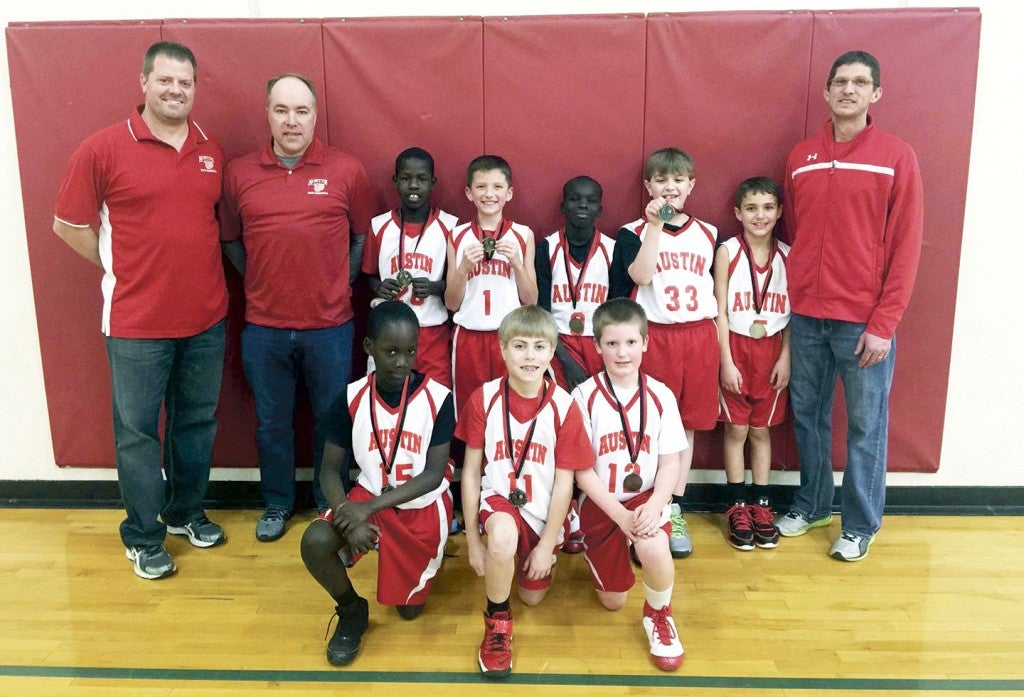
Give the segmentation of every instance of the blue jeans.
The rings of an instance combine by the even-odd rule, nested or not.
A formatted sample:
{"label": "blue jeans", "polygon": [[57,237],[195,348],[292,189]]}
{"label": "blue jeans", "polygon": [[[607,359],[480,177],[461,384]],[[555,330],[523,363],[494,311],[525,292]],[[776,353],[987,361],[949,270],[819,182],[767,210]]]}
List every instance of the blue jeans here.
{"label": "blue jeans", "polygon": [[[339,326],[321,329],[297,330],[272,328],[248,323],[242,332],[241,341],[243,368],[253,393],[258,423],[256,436],[261,478],[261,491],[267,505],[279,506],[291,511],[295,502],[295,445],[294,416],[296,408],[296,389],[300,378],[304,380],[314,418],[317,424],[347,387],[352,362],[353,322],[349,321]],[[313,493],[318,508],[323,509],[327,504],[320,487],[319,476],[324,440],[318,431],[314,434]]]}
{"label": "blue jeans", "polygon": [[[225,324],[223,320],[196,336],[173,339],[131,339],[106,337],[106,347],[111,375],[115,448],[118,477],[127,516],[119,528],[125,546],[161,544],[166,536],[166,524],[180,526],[204,515],[202,501],[208,485],[213,447],[217,426],[215,413],[220,393],[224,357]],[[163,447],[160,440],[159,421],[162,404],[166,413]],[[166,484],[161,472],[161,461],[166,472]]]}
{"label": "blue jeans", "polygon": [[854,350],[867,325],[836,320],[819,319],[793,314],[790,325],[792,363],[790,393],[800,464],[801,483],[793,501],[792,510],[814,521],[830,513],[834,495],[832,456],[832,413],[837,375],[842,378],[848,415],[847,462],[842,482],[841,507],[843,532],[872,537],[880,527],[884,509],[888,430],[888,399],[893,377],[896,343],[893,337],[892,349],[885,360],[863,369]]}

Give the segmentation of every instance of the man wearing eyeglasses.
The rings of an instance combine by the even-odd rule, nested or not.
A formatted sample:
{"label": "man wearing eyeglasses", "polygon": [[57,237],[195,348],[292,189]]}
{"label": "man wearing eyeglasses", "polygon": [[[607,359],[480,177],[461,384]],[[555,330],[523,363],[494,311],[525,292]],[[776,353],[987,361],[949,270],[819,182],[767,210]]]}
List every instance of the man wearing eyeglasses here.
{"label": "man wearing eyeglasses", "polygon": [[797,145],[788,156],[784,186],[785,214],[793,248],[786,264],[792,305],[791,336],[792,372],[790,387],[796,439],[800,457],[801,483],[789,512],[777,522],[782,535],[793,537],[830,524],[834,490],[831,448],[831,420],[836,376],[843,380],[848,418],[847,461],[842,484],[842,530],[828,554],[841,561],[863,560],[881,524],[884,505],[888,428],[888,400],[895,358],[895,330],[910,299],[919,260],[923,229],[922,183],[916,155],[908,144],[876,126],[867,109],[882,97],[879,62],[867,52],[851,51],[839,56],[833,64],[823,93],[832,114],[820,132]]}

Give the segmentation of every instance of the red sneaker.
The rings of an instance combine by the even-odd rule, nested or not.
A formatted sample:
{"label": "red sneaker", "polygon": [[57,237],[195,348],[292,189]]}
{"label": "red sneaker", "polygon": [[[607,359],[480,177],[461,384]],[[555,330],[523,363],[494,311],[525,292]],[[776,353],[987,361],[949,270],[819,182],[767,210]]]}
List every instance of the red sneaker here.
{"label": "red sneaker", "polygon": [[648,637],[652,661],[660,670],[671,671],[678,669],[682,663],[684,656],[684,650],[680,642],[672,616],[671,606],[667,605],[659,610],[654,610],[646,601],[643,610],[643,625]]}
{"label": "red sneaker", "polygon": [[773,548],[778,546],[780,535],[779,529],[775,524],[773,515],[771,509],[767,506],[756,504],[749,505],[754,534],[754,541],[757,546],[763,548]]}
{"label": "red sneaker", "polygon": [[584,537],[582,531],[577,530],[569,535],[562,545],[562,551],[568,554],[578,554],[584,551]]}
{"label": "red sneaker", "polygon": [[735,503],[726,512],[729,528],[729,535],[728,540],[731,545],[738,550],[748,551],[755,549],[754,528],[750,507],[742,503]]}
{"label": "red sneaker", "polygon": [[511,650],[512,632],[512,611],[497,612],[490,616],[484,613],[485,630],[478,656],[478,661],[482,674],[489,678],[504,678],[510,676],[512,665],[512,654]]}

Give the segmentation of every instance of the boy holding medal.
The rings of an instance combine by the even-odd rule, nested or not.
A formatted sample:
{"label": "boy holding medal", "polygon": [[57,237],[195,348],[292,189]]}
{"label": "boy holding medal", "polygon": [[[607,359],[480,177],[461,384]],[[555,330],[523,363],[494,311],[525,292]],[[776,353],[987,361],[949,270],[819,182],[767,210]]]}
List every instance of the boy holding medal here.
{"label": "boy holding medal", "polygon": [[629,560],[632,553],[642,566],[645,600],[642,624],[648,636],[652,661],[661,670],[676,670],[682,663],[684,652],[672,617],[671,602],[675,569],[669,545],[671,496],[678,480],[686,481],[682,452],[688,447],[674,395],[665,385],[641,372],[641,362],[648,345],[647,319],[642,308],[633,300],[618,298],[598,306],[593,315],[594,340],[605,368],[573,391],[588,426],[597,462],[594,467],[576,472],[576,481],[582,492],[579,508],[585,553],[600,603],[609,610],[622,609],[635,579]]}
{"label": "boy holding medal", "polygon": [[587,176],[577,176],[564,184],[561,211],[565,216],[565,227],[538,241],[535,259],[539,306],[552,313],[559,331],[559,340],[552,366],[556,381],[567,390],[571,390],[601,369],[601,361],[594,347],[591,318],[596,307],[608,299],[609,275],[614,245],[614,239],[595,229],[595,220],[602,212],[602,188],[596,180]]}
{"label": "boy holding medal", "polygon": [[[725,241],[717,250],[714,268],[715,292],[719,311],[716,320],[720,345],[721,420],[725,422],[724,461],[727,481],[729,544],[740,550],[777,547],[779,535],[771,509],[768,484],[771,464],[770,427],[782,422],[786,409],[786,389],[790,374],[789,329],[790,310],[787,287],[786,260],[791,247],[773,237],[773,230],[782,213],[780,187],[775,181],[764,176],[743,180],[736,191],[734,213],[744,229],[741,234]],[[749,438],[753,497],[747,495],[745,485],[744,446]]]}
{"label": "boy holding medal", "polygon": [[[485,677],[502,678],[511,674],[512,611],[510,604],[511,585],[515,579],[521,601],[530,606],[540,603],[550,586],[556,549],[563,541],[573,485],[573,471],[592,467],[594,460],[580,410],[568,393],[546,376],[557,339],[557,328],[551,315],[533,304],[512,310],[502,321],[499,328],[500,349],[509,375],[486,383],[471,395],[460,415],[455,434],[467,444],[462,474],[462,503],[470,564],[476,573],[486,579],[487,607],[484,617],[485,629],[477,661]],[[484,543],[480,526],[488,539]]]}
{"label": "boy holding medal", "polygon": [[[454,411],[450,390],[414,369],[419,324],[415,313],[404,303],[388,300],[369,311],[364,349],[375,359],[376,370],[350,385],[335,403],[322,428],[326,442],[320,478],[329,506],[307,529],[301,541],[301,554],[307,569],[336,602],[337,628],[327,647],[327,659],[333,665],[346,665],[355,659],[368,624],[368,603],[353,588],[345,569],[378,544],[379,554],[377,596],[379,604],[396,606],[400,617],[411,620],[419,615],[430,592],[433,579],[439,569],[452,518],[452,502],[449,488],[448,451],[454,428]],[[340,472],[350,451],[361,471],[356,485],[345,495]]]}
{"label": "boy holding medal", "polygon": [[[618,278],[624,268],[633,284],[619,290],[614,282],[609,294],[613,297],[632,296],[643,308],[650,323],[649,347],[645,365],[646,372],[663,383],[675,394],[690,447],[683,451],[683,473],[688,472],[693,453],[695,432],[713,429],[717,423],[719,356],[717,331],[714,319],[717,314],[712,267],[719,236],[715,227],[684,212],[683,206],[695,183],[693,159],[677,147],[656,150],[644,164],[644,185],[651,198],[644,211],[644,217],[623,227],[617,236],[612,266],[612,279]],[[670,545],[673,557],[682,558],[692,553],[692,544],[681,512],[686,481],[684,476],[678,482],[673,495]]]}
{"label": "boy holding medal", "polygon": [[505,367],[500,350],[497,330],[504,317],[516,307],[537,303],[537,287],[534,267],[535,243],[532,229],[503,217],[503,209],[513,195],[511,168],[506,160],[495,155],[483,155],[474,159],[467,168],[465,195],[476,207],[476,215],[472,221],[458,226],[453,232],[447,249],[448,265],[445,304],[454,314],[452,365],[456,410],[461,414],[467,399],[481,384],[504,375]]}
{"label": "boy holding medal", "polygon": [[[398,155],[392,180],[400,199],[400,205],[397,209],[380,214],[371,220],[371,233],[367,238],[362,268],[368,279],[373,296],[371,307],[387,300],[398,300],[409,305],[417,315],[421,327],[415,369],[451,388],[450,332],[448,311],[444,304],[446,254],[451,232],[458,222],[456,217],[442,210],[431,207],[429,198],[436,182],[433,157],[422,148],[411,147]],[[368,373],[374,369],[372,356],[368,364]]]}

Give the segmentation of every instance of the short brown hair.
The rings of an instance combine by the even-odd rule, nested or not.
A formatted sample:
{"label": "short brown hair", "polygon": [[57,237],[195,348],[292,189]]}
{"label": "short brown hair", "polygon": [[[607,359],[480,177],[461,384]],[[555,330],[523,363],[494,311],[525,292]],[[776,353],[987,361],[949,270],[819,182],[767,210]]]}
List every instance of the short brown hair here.
{"label": "short brown hair", "polygon": [[616,324],[633,324],[637,326],[642,337],[646,338],[648,334],[647,318],[643,308],[636,302],[628,298],[614,298],[603,303],[595,309],[592,320],[593,331],[595,340],[599,343],[605,327]]}
{"label": "short brown hair", "polygon": [[694,178],[694,163],[692,157],[681,149],[674,147],[670,147],[657,150],[649,156],[644,165],[644,181],[650,181],[655,175],[680,173],[690,178]]}

